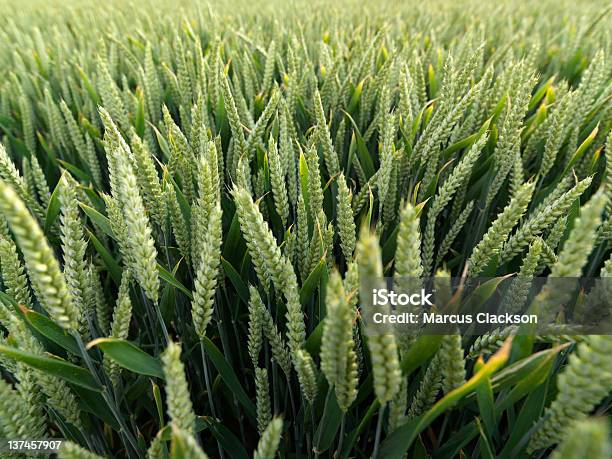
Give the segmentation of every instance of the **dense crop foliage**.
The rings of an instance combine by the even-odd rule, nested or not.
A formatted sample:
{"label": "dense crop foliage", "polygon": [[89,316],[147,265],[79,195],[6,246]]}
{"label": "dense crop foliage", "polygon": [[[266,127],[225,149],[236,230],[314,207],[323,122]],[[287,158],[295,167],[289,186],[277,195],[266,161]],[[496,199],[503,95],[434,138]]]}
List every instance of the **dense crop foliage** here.
{"label": "dense crop foliage", "polygon": [[[608,336],[540,336],[505,328],[480,337],[366,335],[359,314],[359,278],[450,276],[612,276],[612,160],[611,12],[596,1],[394,2],[367,5],[347,0],[332,7],[314,2],[243,2],[203,5],[171,2],[71,2],[5,2],[0,37],[0,325],[0,431],[3,438],[64,438],[60,457],[239,458],[310,457],[510,457],[554,454],[555,458],[610,457],[609,430],[605,420],[612,394],[612,339]],[[515,298],[527,299],[526,290],[516,283]],[[586,302],[583,313],[593,313],[597,305]]]}

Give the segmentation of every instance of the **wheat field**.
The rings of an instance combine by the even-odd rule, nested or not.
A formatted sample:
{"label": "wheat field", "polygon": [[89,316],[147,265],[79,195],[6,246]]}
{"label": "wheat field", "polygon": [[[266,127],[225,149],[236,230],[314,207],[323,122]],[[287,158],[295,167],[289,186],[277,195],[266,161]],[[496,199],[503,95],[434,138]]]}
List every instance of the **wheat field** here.
{"label": "wheat field", "polygon": [[[602,281],[589,292],[571,292],[577,307],[552,319],[582,315],[602,325],[599,334],[541,333],[526,326],[501,326],[481,334],[367,333],[363,315],[366,279],[432,279],[439,284],[434,312],[458,298],[486,303],[504,280],[612,277],[612,5],[587,0],[378,2],[292,0],[208,2],[159,0],[91,2],[85,0],[2,2],[0,79],[0,445],[3,458],[33,455],[34,440],[60,440],[59,458],[241,459],[306,458],[609,458],[612,454],[609,420],[612,390],[611,286]],[[549,284],[534,294],[519,281],[509,290],[514,305],[540,308],[566,297]]]}

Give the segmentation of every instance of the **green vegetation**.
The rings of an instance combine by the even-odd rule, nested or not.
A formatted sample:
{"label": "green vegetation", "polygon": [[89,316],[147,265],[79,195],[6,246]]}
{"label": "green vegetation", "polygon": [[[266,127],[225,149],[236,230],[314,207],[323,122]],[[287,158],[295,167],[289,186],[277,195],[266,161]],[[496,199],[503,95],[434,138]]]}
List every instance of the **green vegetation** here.
{"label": "green vegetation", "polygon": [[[61,458],[266,458],[541,457],[570,458],[610,454],[608,414],[612,395],[612,336],[536,336],[507,327],[483,336],[367,335],[359,313],[360,278],[386,277],[455,277],[611,276],[612,223],[612,10],[602,2],[567,0],[521,1],[339,2],[175,2],[170,0],[89,2],[74,0],[66,2],[1,2],[4,19],[0,39],[0,438],[62,438]],[[526,283],[513,284],[512,301],[522,305],[528,297]],[[580,306],[587,315],[598,309],[590,299]],[[561,294],[545,287],[539,299]]]}

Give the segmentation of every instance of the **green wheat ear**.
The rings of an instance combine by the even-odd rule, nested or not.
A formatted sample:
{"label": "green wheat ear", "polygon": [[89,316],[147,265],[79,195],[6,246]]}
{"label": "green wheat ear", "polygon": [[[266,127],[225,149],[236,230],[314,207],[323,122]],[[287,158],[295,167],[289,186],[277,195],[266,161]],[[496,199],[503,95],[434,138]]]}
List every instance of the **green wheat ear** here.
{"label": "green wheat ear", "polygon": [[522,185],[510,202],[497,217],[481,240],[474,249],[468,263],[470,276],[474,277],[481,273],[489,262],[501,251],[504,243],[513,228],[525,212],[529,203],[536,184],[532,182]]}
{"label": "green wheat ear", "polygon": [[85,337],[89,336],[88,321],[92,318],[94,306],[91,302],[91,297],[88,296],[89,290],[89,285],[85,260],[86,244],[83,233],[76,191],[76,182],[65,172],[60,179],[59,199],[61,204],[61,234],[64,263],[64,276],[75,307],[79,310],[80,321],[79,328],[81,335]]}
{"label": "green wheat ear", "polygon": [[572,421],[584,419],[603,398],[609,395],[609,390],[612,384],[612,336],[588,336],[585,341],[579,344],[576,352],[570,355],[568,364],[559,376],[557,396],[545,413],[546,418],[529,443],[528,450],[532,452],[557,443],[562,440],[567,432]]}
{"label": "green wheat ear", "polygon": [[442,379],[442,391],[446,394],[451,391],[462,385],[465,380],[466,372],[463,351],[461,344],[461,335],[457,333],[458,334],[444,335],[439,351],[438,349],[440,370]]}
{"label": "green wheat ear", "polygon": [[[129,270],[124,270],[123,273],[116,305],[114,310],[110,336],[113,338],[123,339],[124,340],[128,338],[130,324],[132,317],[132,303],[130,297],[130,292],[131,274]],[[105,369],[108,373],[112,383],[118,385],[121,369],[117,363],[105,355],[104,360]]]}
{"label": "green wheat ear", "polygon": [[270,169],[270,178],[275,206],[276,212],[281,218],[284,227],[286,226],[289,215],[289,207],[287,191],[285,184],[283,168],[275,139],[271,135],[268,144],[268,158]]}
{"label": "green wheat ear", "polygon": [[571,459],[594,458],[606,458],[612,456],[612,447],[609,424],[605,418],[598,419],[590,418],[583,420],[574,422],[567,431],[565,437],[560,444],[551,455],[551,459]]}
{"label": "green wheat ear", "polygon": [[131,128],[130,133],[131,146],[135,161],[137,181],[142,191],[143,199],[150,216],[160,227],[164,227],[166,216],[166,209],[164,205],[162,186],[154,162],[154,158],[145,142]]}
{"label": "green wheat ear", "polygon": [[168,449],[166,445],[166,442],[160,434],[159,432],[152,440],[147,450],[147,459],[164,459],[168,457]]}
{"label": "green wheat ear", "polygon": [[[82,427],[79,407],[76,396],[65,381],[53,375],[39,369],[33,369],[36,383],[40,389],[46,396],[46,404],[62,415],[65,419],[76,427]],[[12,314],[9,320],[7,327],[10,332],[11,337],[21,350],[39,356],[44,356],[46,352],[44,348],[32,333],[23,320]]]}
{"label": "green wheat ear", "polygon": [[0,271],[5,287],[5,292],[19,304],[32,308],[32,301],[28,285],[28,281],[22,264],[17,252],[17,249],[12,239],[0,235]]}
{"label": "green wheat ear", "polygon": [[173,233],[180,252],[182,256],[189,260],[191,255],[190,248],[192,242],[189,236],[189,223],[181,211],[176,191],[173,184],[170,182],[165,184],[164,200],[167,208]]}
{"label": "green wheat ear", "polygon": [[571,205],[575,202],[590,185],[592,181],[592,177],[587,177],[578,183],[572,188],[545,205],[543,204],[534,211],[508,240],[504,245],[498,260],[502,262],[510,260],[517,255],[548,227],[566,214]]}
{"label": "green wheat ear", "polygon": [[257,425],[259,433],[263,433],[272,418],[271,406],[269,388],[268,373],[266,368],[255,368],[256,405],[257,407]]}
{"label": "green wheat ear", "polygon": [[305,327],[299,295],[297,278],[291,264],[282,254],[273,235],[256,204],[248,192],[242,188],[234,188],[232,192],[236,205],[236,210],[240,222],[240,226],[260,281],[266,286],[269,280],[273,282],[275,289],[283,294],[287,302],[287,334],[288,344],[292,354],[292,358],[296,359],[296,351],[301,348],[305,340]]}
{"label": "green wheat ear", "polygon": [[[551,269],[550,277],[554,279],[578,277],[582,275],[582,271],[595,244],[597,236],[596,231],[601,221],[601,215],[606,204],[607,197],[603,191],[599,191],[581,208],[581,215],[575,219],[574,226],[557,259]],[[536,307],[540,307],[545,318],[552,320],[557,314],[560,305],[564,305],[571,296],[571,289],[572,283],[569,283],[565,289],[558,284],[554,287],[550,284],[546,284],[534,301]]]}
{"label": "green wheat ear", "polygon": [[[390,401],[399,390],[401,374],[396,340],[394,335],[386,331],[384,333],[380,331],[371,333],[368,337],[368,342],[374,378],[374,387],[377,398],[383,403]],[[359,279],[379,280],[383,277],[383,273],[380,249],[377,237],[363,226],[357,246],[359,271]]]}
{"label": "green wheat ear", "polygon": [[280,442],[283,426],[283,421],[281,417],[276,417],[271,420],[262,434],[258,444],[257,449],[254,453],[254,459],[274,459]]}
{"label": "green wheat ear", "polygon": [[92,263],[90,263],[88,269],[88,274],[90,290],[90,294],[92,295],[96,310],[96,320],[102,335],[107,335],[110,329],[111,311],[108,305],[100,277],[99,268]]}
{"label": "green wheat ear", "polygon": [[221,255],[222,230],[221,217],[221,208],[218,203],[210,213],[208,220],[208,227],[202,241],[201,252],[198,257],[199,263],[194,281],[195,288],[194,297],[192,304],[192,314],[196,331],[201,340],[206,334],[206,330],[208,325],[212,319],[214,302],[214,297],[216,289]]}
{"label": "green wheat ear", "polygon": [[304,398],[311,404],[313,403],[317,395],[317,388],[316,367],[312,358],[306,350],[300,349],[296,352],[294,363]]}
{"label": "green wheat ear", "polygon": [[42,203],[44,208],[48,208],[49,203],[50,199],[49,185],[47,179],[41,166],[36,156],[32,155],[30,158],[32,169],[32,173],[38,197],[39,197]]}
{"label": "green wheat ear", "polygon": [[43,222],[45,218],[45,212],[35,199],[32,193],[28,188],[24,178],[19,173],[11,159],[4,145],[0,141],[0,180],[2,180],[12,187],[16,194],[24,201],[27,206],[35,215],[39,222]]}
{"label": "green wheat ear", "polygon": [[337,207],[338,211],[336,224],[342,250],[344,256],[347,262],[352,260],[356,242],[356,227],[352,207],[352,195],[348,187],[343,172],[337,178],[338,184]]}
{"label": "green wheat ear", "polygon": [[153,238],[150,224],[140,192],[131,159],[133,155],[110,115],[104,109],[100,109],[100,114],[104,121],[106,129],[104,138],[106,151],[111,175],[110,181],[113,198],[117,200],[122,213],[122,218],[129,229],[126,233],[123,241],[133,275],[143,289],[147,297],[156,304],[159,294],[159,279],[157,269],[157,252]]}
{"label": "green wheat ear", "polygon": [[317,126],[319,140],[322,144],[323,154],[327,171],[329,176],[332,177],[339,172],[338,155],[333,146],[329,129],[322,104],[321,97],[317,89],[314,94],[314,98],[313,102]]}
{"label": "green wheat ear", "polygon": [[75,331],[79,329],[80,317],[79,311],[74,305],[63,274],[57,261],[39,225],[28,211],[23,202],[8,184],[0,179],[0,210],[4,215],[11,229],[24,256],[28,273],[37,297],[43,306],[62,328]]}
{"label": "green wheat ear", "polygon": [[[464,157],[452,171],[450,175],[440,188],[427,215],[427,221],[423,246],[423,257],[426,265],[423,270],[426,275],[430,275],[433,267],[432,264],[434,260],[434,235],[436,220],[439,215],[453,198],[463,183],[468,183],[474,165],[478,159],[481,152],[488,139],[488,135],[483,135],[470,149]],[[403,218],[410,218],[409,214]]]}
{"label": "green wheat ear", "polygon": [[402,290],[402,284],[406,284],[407,278],[420,278],[424,273],[421,261],[421,245],[420,222],[419,216],[416,210],[408,201],[400,212],[400,221],[397,239],[397,247],[395,257],[395,266],[394,281],[398,286],[398,290]]}
{"label": "green wheat ear", "polygon": [[312,221],[317,217],[317,214],[322,208],[324,198],[321,183],[321,177],[320,172],[319,159],[316,148],[312,145],[306,149],[305,157],[307,165],[307,189],[310,197],[309,216]]}
{"label": "green wheat ear", "polygon": [[607,196],[603,191],[599,191],[583,206],[581,214],[574,223],[574,227],[568,239],[565,243],[556,263],[551,268],[551,277],[569,277],[580,276],[590,253],[593,249],[596,239],[596,230],[601,221],[601,215],[607,203]]}
{"label": "green wheat ear", "polygon": [[15,165],[11,159],[4,145],[0,142],[0,178],[16,190],[17,194],[23,199],[27,192],[24,180],[19,173]]}
{"label": "green wheat ear", "polygon": [[12,439],[22,438],[28,436],[40,434],[35,427],[39,421],[32,417],[28,409],[29,407],[27,402],[16,389],[14,389],[4,380],[0,378],[0,426],[3,434]]}
{"label": "green wheat ear", "polygon": [[406,418],[411,419],[419,416],[428,410],[433,404],[442,387],[442,379],[439,353],[436,353],[430,362],[424,375],[418,390],[411,401],[409,409]]}
{"label": "green wheat ear", "polygon": [[395,396],[391,401],[389,405],[389,416],[388,421],[389,429],[391,432],[402,425],[406,423],[407,395],[407,379],[403,378],[401,381],[399,390]]}
{"label": "green wheat ear", "polygon": [[191,434],[194,429],[195,417],[191,400],[190,393],[186,378],[184,365],[181,360],[181,349],[180,344],[169,342],[167,347],[162,356],[163,371],[167,382],[166,386],[167,404],[168,415],[174,424],[179,428]]}
{"label": "green wheat ear", "polygon": [[[538,263],[541,258],[542,253],[545,242],[539,237],[532,243],[516,278],[512,279],[510,285],[503,295],[499,311],[510,313],[515,313],[521,311],[528,297],[529,291],[533,284],[534,277],[537,275]],[[502,346],[504,341],[519,329],[515,326],[509,326],[505,328],[497,328],[489,333],[477,337],[470,349],[468,354],[469,358],[475,358],[479,355],[492,353]]]}
{"label": "green wheat ear", "polygon": [[324,320],[323,334],[321,344],[321,368],[331,386],[335,388],[336,399],[341,410],[345,413],[357,395],[357,362],[353,337],[353,311],[349,304],[342,284],[342,280],[338,271],[334,270],[331,274],[327,289],[327,315]]}
{"label": "green wheat ear", "polygon": [[193,459],[208,459],[208,457],[198,444],[196,440],[190,431],[179,427],[174,421],[172,424],[172,439],[170,456],[174,458],[177,457],[181,457]]}
{"label": "green wheat ear", "polygon": [[249,306],[250,319],[249,330],[249,350],[254,367],[257,367],[259,353],[262,343],[262,332],[270,344],[272,352],[272,360],[278,364],[288,379],[291,375],[291,359],[286,344],[278,330],[270,312],[263,303],[259,294],[255,287],[251,286],[249,288],[250,293]]}
{"label": "green wheat ear", "polygon": [[250,297],[249,304],[249,314],[248,347],[249,355],[254,368],[258,368],[259,356],[263,343],[263,325],[262,308],[260,307],[261,299],[255,287],[249,286]]}
{"label": "green wheat ear", "polygon": [[208,226],[208,219],[212,210],[215,206],[218,200],[216,185],[212,183],[216,180],[213,173],[214,167],[202,156],[198,164],[197,183],[197,197],[191,209],[191,242],[186,244],[191,248],[190,260],[196,270],[201,256],[201,253],[204,236],[206,235]]}

